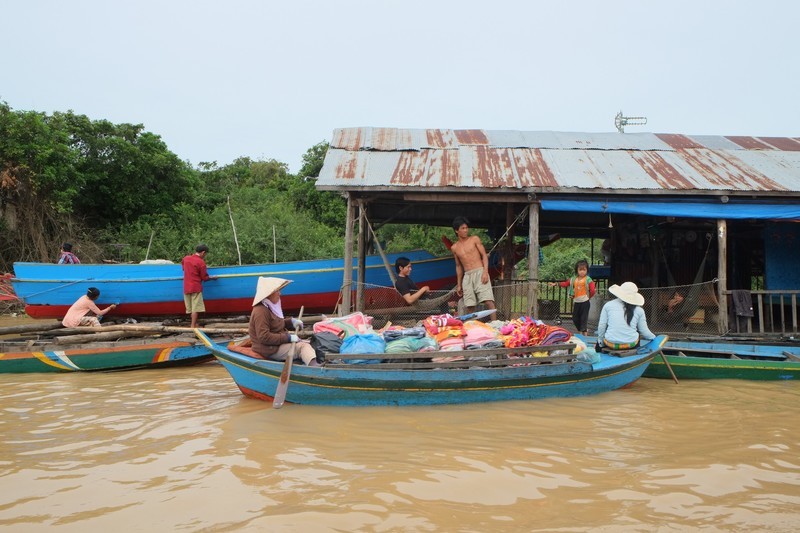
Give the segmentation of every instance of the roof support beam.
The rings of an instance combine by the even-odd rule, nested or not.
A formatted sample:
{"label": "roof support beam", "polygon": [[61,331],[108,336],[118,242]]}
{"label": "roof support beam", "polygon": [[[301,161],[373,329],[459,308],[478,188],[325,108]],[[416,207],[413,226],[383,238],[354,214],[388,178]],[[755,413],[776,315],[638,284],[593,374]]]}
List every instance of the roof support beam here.
{"label": "roof support beam", "polygon": [[717,219],[717,226],[718,252],[718,275],[719,317],[719,333],[723,335],[727,333],[729,326],[728,322],[727,283],[727,223],[726,219]]}
{"label": "roof support beam", "polygon": [[351,194],[347,193],[347,200],[345,229],[345,237],[343,275],[342,288],[342,300],[339,309],[339,316],[344,316],[350,313],[351,305],[352,278],[353,256],[353,244],[354,236],[353,231],[356,205]]}
{"label": "roof support beam", "polygon": [[500,194],[480,193],[432,193],[402,193],[403,200],[410,202],[460,203],[471,203],[475,202],[496,203],[529,203],[536,195],[532,195],[515,193]]}
{"label": "roof support beam", "polygon": [[533,317],[539,316],[538,302],[539,290],[538,256],[539,248],[539,202],[531,202],[529,206],[529,239],[528,262],[528,291],[527,306],[528,316]]}

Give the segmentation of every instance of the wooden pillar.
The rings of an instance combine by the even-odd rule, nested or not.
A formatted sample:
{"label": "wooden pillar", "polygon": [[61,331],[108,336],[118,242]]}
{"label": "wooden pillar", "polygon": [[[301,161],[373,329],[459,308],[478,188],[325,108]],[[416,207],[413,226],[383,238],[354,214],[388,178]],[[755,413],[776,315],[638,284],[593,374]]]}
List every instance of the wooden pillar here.
{"label": "wooden pillar", "polygon": [[532,202],[529,206],[529,230],[528,273],[528,284],[527,315],[533,317],[538,317],[539,313],[538,305],[539,289],[539,273],[538,269],[539,249],[539,202]]}
{"label": "wooden pillar", "polygon": [[358,211],[359,229],[357,241],[358,247],[357,251],[358,255],[357,283],[356,288],[356,310],[363,311],[365,302],[364,292],[366,275],[365,264],[366,260],[367,228],[366,207],[363,200],[359,198],[358,203]]}
{"label": "wooden pillar", "polygon": [[513,204],[509,203],[506,206],[506,229],[505,233],[506,239],[505,243],[501,251],[502,263],[502,272],[495,289],[495,301],[501,316],[510,319],[512,315],[515,289],[514,291],[513,275],[515,262],[514,235],[514,228],[515,218]]}
{"label": "wooden pillar", "polygon": [[514,229],[513,225],[515,220],[513,204],[509,203],[506,206],[506,218],[507,238],[504,249],[503,279],[508,282],[512,281],[515,258],[514,249]]}
{"label": "wooden pillar", "polygon": [[353,232],[355,213],[355,204],[351,194],[347,193],[347,199],[344,252],[342,291],[342,301],[339,310],[339,316],[349,315],[351,308],[352,273],[353,271],[353,241],[354,237]]}
{"label": "wooden pillar", "polygon": [[727,227],[725,219],[718,219],[717,224],[718,256],[718,289],[719,313],[718,326],[720,334],[724,334],[729,330],[728,317],[727,275]]}

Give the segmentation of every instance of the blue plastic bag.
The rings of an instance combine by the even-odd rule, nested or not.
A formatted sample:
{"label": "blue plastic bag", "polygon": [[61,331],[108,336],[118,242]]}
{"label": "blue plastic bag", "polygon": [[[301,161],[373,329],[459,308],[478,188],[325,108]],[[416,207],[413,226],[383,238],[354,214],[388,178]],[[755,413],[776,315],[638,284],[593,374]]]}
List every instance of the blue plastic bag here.
{"label": "blue plastic bag", "polygon": [[[342,343],[339,354],[364,354],[385,353],[385,342],[382,336],[372,333],[367,334],[357,334],[346,337]],[[345,362],[351,364],[359,364],[378,363],[382,360],[376,359],[346,359]]]}

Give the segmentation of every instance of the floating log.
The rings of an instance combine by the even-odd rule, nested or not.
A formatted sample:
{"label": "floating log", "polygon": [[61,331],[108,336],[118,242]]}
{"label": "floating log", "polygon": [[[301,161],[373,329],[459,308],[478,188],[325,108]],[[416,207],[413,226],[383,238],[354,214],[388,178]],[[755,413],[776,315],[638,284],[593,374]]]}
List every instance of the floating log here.
{"label": "floating log", "polygon": [[32,324],[26,324],[11,326],[0,327],[0,335],[29,332],[46,331],[63,328],[62,324],[59,322],[39,324],[36,323]]}
{"label": "floating log", "polygon": [[56,336],[54,340],[55,344],[80,344],[103,341],[110,341],[117,340],[128,337],[145,337],[150,335],[146,332],[114,331],[107,331],[81,335]]}
{"label": "floating log", "polygon": [[[58,333],[71,333],[80,334],[92,332],[121,331],[158,333],[193,333],[195,329],[188,327],[165,326],[159,325],[127,324],[121,324],[119,325],[111,325],[98,327],[90,327],[66,328]],[[245,327],[241,328],[199,328],[203,331],[210,334],[218,334],[241,335],[248,333],[248,328]]]}

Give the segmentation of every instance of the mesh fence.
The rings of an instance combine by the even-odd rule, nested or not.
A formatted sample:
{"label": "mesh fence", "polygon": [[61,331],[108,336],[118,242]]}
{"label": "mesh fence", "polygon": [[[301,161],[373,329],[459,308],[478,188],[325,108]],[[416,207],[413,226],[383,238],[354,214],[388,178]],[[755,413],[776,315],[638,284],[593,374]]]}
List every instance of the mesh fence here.
{"label": "mesh fence", "polygon": [[[653,288],[640,288],[639,292],[645,297],[644,307],[649,328],[656,334],[683,333],[718,334],[719,305],[716,293],[716,283],[712,281],[698,284]],[[596,330],[602,305],[614,297],[605,289],[599,292],[592,301],[589,323],[590,330]]]}
{"label": "mesh fence", "polygon": [[[719,309],[714,281],[700,284],[655,288],[639,289],[645,300],[646,317],[651,330],[656,333],[680,333],[716,334]],[[462,300],[451,290],[430,291],[429,297],[419,300],[413,305],[408,305],[399,293],[392,287],[362,284],[363,304],[358,307],[374,318],[373,323],[376,327],[382,327],[387,321],[399,325],[412,325],[430,315],[448,313],[457,316],[467,312]],[[572,322],[572,302],[566,290],[554,290],[544,282],[538,284],[538,319],[552,325],[560,325],[572,331],[576,331]],[[526,281],[500,282],[493,284],[497,319],[507,321],[527,314],[530,283]],[[589,318],[589,334],[596,332],[603,304],[613,298],[602,285],[592,302]],[[350,300],[357,305],[358,285],[354,283]],[[480,310],[484,308],[480,303],[474,310]]]}

